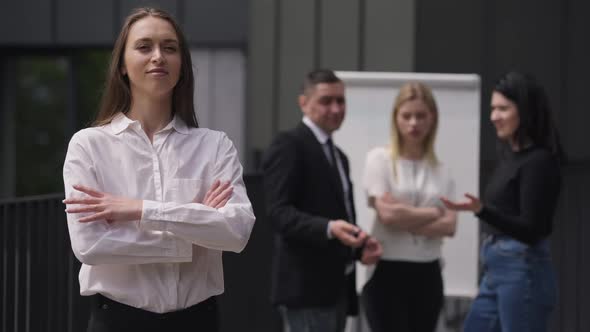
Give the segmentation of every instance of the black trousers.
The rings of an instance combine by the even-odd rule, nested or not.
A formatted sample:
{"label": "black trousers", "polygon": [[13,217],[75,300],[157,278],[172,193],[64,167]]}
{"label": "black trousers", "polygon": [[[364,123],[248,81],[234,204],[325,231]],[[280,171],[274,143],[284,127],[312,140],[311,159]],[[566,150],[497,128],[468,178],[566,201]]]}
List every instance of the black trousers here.
{"label": "black trousers", "polygon": [[361,298],[368,322],[373,332],[431,332],[435,331],[438,319],[443,303],[443,283],[439,261],[424,263],[382,260],[377,265],[374,274],[363,290]]}
{"label": "black trousers", "polygon": [[151,312],[125,305],[107,298],[101,295],[93,295],[91,302],[92,304],[90,318],[87,332],[128,332],[139,331],[143,332],[178,331],[211,332],[218,332],[218,313],[216,301],[214,297],[208,299],[191,307],[182,310],[160,314]]}

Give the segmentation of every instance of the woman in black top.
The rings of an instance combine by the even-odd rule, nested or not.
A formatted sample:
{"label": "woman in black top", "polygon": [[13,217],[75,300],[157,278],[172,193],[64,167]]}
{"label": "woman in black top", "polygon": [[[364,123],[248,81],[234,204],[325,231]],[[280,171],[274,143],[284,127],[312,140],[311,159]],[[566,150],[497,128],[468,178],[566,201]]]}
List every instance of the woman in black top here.
{"label": "woman in black top", "polygon": [[561,183],[560,160],[562,155],[558,136],[551,115],[546,94],[541,86],[530,76],[512,72],[499,79],[494,88],[491,103],[491,120],[496,129],[497,137],[508,146],[487,186],[483,202],[471,194],[465,194],[467,200],[462,202],[452,202],[442,197],[443,202],[449,209],[474,212],[485,224],[486,233],[490,234],[483,242],[481,253],[484,266],[484,273],[478,294],[463,327],[466,332],[502,331],[507,332],[547,331],[547,320],[556,300],[556,283],[549,256],[548,238],[552,230],[552,221],[556,207]]}

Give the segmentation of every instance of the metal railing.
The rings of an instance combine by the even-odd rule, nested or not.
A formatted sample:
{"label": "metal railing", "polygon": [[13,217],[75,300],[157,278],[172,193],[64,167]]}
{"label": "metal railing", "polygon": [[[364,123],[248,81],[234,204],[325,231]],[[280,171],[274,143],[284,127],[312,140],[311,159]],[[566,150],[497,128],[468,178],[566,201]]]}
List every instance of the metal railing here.
{"label": "metal railing", "polygon": [[47,195],[0,201],[0,245],[1,249],[0,264],[0,287],[1,291],[0,330],[5,332],[54,331],[83,331],[87,323],[87,301],[78,295],[79,291],[77,276],[80,264],[71,252],[63,203],[63,194]]}
{"label": "metal railing", "polygon": [[[63,193],[5,200],[0,200],[0,332],[61,332],[86,331],[90,304],[88,298],[79,295],[78,273],[81,265],[72,253],[67,226]],[[220,326],[222,332],[239,331],[277,331],[278,317],[269,300],[271,236],[268,224],[260,217],[253,230],[248,247],[240,254],[224,253],[225,286],[226,294],[219,296]],[[263,203],[259,176],[246,176],[244,179],[256,214],[261,216]]]}

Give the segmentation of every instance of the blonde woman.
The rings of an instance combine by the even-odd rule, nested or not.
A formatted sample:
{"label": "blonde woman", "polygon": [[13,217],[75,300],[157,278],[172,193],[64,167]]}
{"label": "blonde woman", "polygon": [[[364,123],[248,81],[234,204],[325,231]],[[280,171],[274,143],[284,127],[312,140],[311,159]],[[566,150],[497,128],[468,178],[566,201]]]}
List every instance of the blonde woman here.
{"label": "blonde woman", "polygon": [[453,236],[456,228],[456,213],[444,208],[438,197],[449,195],[453,197],[454,183],[447,170],[436,157],[434,146],[438,123],[438,110],[430,88],[421,83],[409,83],[402,86],[394,104],[391,123],[391,146],[375,148],[368,153],[364,173],[364,184],[369,204],[376,212],[376,219],[372,234],[383,245],[383,253],[372,277],[363,289],[363,306],[373,332],[395,331],[434,332],[443,301],[443,284],[440,265],[442,239],[446,236]]}

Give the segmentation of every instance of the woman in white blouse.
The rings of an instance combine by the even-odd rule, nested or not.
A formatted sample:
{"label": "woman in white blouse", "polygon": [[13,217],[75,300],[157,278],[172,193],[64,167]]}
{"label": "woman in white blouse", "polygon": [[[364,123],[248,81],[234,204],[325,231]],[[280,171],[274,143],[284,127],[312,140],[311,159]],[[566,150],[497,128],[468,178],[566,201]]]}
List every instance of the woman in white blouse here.
{"label": "woman in white blouse", "polygon": [[178,331],[191,326],[204,331],[217,331],[215,296],[223,292],[222,250],[239,252],[245,247],[255,220],[242,178],[242,169],[234,146],[224,133],[198,128],[193,105],[194,81],[190,53],[180,28],[168,13],[151,8],[139,8],[127,18],[114,47],[102,103],[94,126],[77,132],[70,141],[63,172],[66,195],[68,225],[73,252],[82,263],[79,276],[81,294],[93,298],[88,331],[125,331],[132,325],[132,330],[153,331]]}
{"label": "woman in white blouse", "polygon": [[453,196],[454,184],[447,169],[438,161],[434,149],[438,120],[438,113],[435,101],[429,88],[422,83],[409,83],[402,86],[392,109],[391,146],[375,148],[368,153],[364,173],[364,183],[369,205],[376,210],[376,220],[371,234],[383,245],[383,254],[371,278],[364,288],[362,297],[368,322],[374,332],[391,331],[431,332],[435,330],[443,299],[443,285],[440,264],[442,237],[454,235],[456,226],[456,213],[444,209],[438,197],[445,195]]}

